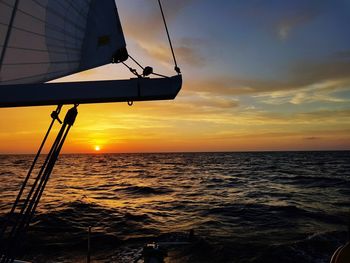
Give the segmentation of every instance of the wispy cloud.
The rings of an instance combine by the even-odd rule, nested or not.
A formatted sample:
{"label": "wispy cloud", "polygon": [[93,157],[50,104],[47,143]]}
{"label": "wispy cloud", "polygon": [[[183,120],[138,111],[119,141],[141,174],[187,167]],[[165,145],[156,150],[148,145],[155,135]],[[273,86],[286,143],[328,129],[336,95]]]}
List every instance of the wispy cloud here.
{"label": "wispy cloud", "polygon": [[243,4],[239,4],[237,8],[234,8],[233,15],[241,17],[245,20],[254,20],[254,22],[259,24],[256,26],[265,28],[269,31],[273,30],[273,34],[277,36],[277,38],[283,41],[287,40],[295,30],[304,26],[316,19],[318,15],[322,13],[327,8],[324,8],[324,1],[314,0],[309,1],[247,1]]}
{"label": "wispy cloud", "polygon": [[321,138],[322,137],[317,137],[311,136],[313,137],[306,137],[303,139],[308,140],[320,140]]}
{"label": "wispy cloud", "polygon": [[334,57],[340,59],[350,59],[350,50],[342,50],[334,53]]}
{"label": "wispy cloud", "polygon": [[[157,34],[161,33],[165,34],[164,30],[164,26],[161,15],[158,5],[157,1],[152,1],[150,4],[148,0],[147,2],[133,3],[135,6],[131,10],[123,9],[123,11],[128,12],[125,17],[133,17],[133,20],[126,20],[123,24],[123,30],[126,36],[136,39],[148,40],[153,39]],[[181,0],[173,1],[169,0],[167,1],[163,1],[163,7],[166,19],[170,25],[174,21],[182,10],[194,2],[194,0]],[[118,6],[123,5],[124,7],[124,2],[117,2]],[[135,10],[139,10],[140,7],[142,10],[135,13]],[[126,8],[129,5],[125,5]],[[171,26],[169,29],[171,30]]]}
{"label": "wispy cloud", "polygon": [[288,102],[293,104],[297,104],[317,102],[345,102],[350,101],[346,98],[339,97],[334,93],[342,91],[350,90],[350,78],[346,79],[324,81],[299,88],[300,89],[288,90],[283,90],[268,92],[261,94],[255,95],[255,97],[266,103],[276,105],[283,104]]}
{"label": "wispy cloud", "polygon": [[350,91],[350,61],[337,59],[333,56],[323,61],[300,61],[290,66],[289,73],[289,78],[282,80],[275,79],[270,80],[256,79],[246,79],[227,75],[212,77],[210,79],[204,78],[200,80],[192,80],[188,81],[188,90],[196,92],[205,92],[213,95],[217,94],[229,96],[251,95],[255,98],[259,98],[260,101],[270,104],[282,104],[287,103],[298,104],[317,101],[340,102],[345,102],[349,99],[340,97],[335,93],[339,91]]}
{"label": "wispy cloud", "polygon": [[[199,50],[201,44],[195,39],[190,39],[186,38],[180,40],[178,45],[174,47],[176,56],[181,63],[182,64],[186,64],[190,66],[203,66],[205,63],[205,58],[201,55]],[[153,59],[155,59],[163,63],[169,64],[173,62],[172,61],[169,45],[158,45],[154,42],[144,42],[139,44],[139,47],[149,56]]]}
{"label": "wispy cloud", "polygon": [[278,22],[277,30],[278,36],[280,40],[287,40],[291,33],[295,28],[300,27],[311,21],[317,16],[318,12],[315,10],[305,10],[304,12],[295,14],[295,15],[287,17]]}

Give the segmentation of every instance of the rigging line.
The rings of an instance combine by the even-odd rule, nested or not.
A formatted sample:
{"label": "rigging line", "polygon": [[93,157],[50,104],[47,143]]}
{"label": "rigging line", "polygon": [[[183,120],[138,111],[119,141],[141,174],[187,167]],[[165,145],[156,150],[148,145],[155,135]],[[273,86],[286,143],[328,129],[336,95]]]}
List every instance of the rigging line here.
{"label": "rigging line", "polygon": [[[27,219],[30,213],[30,210],[32,206],[33,200],[35,200],[36,196],[34,196],[34,197],[30,199],[30,204],[25,204],[27,205],[25,211],[24,211],[19,215],[21,216],[20,220],[17,220],[16,223],[12,229],[7,241],[8,245],[6,253],[6,256],[10,259],[14,259],[18,244],[19,244],[23,237],[23,228],[25,225],[27,221]],[[35,191],[35,195],[37,195],[38,189],[41,186],[38,186]],[[41,177],[40,182],[44,181],[43,180],[43,177]],[[51,154],[49,158],[52,158],[52,151]],[[34,187],[30,190],[33,191]],[[55,145],[58,145],[55,141]],[[40,173],[37,178],[38,179]]]}
{"label": "rigging line", "polygon": [[[22,215],[22,219],[16,230],[12,236],[10,237],[9,242],[10,246],[7,252],[7,257],[8,255],[10,259],[14,259],[16,255],[16,251],[17,253],[23,245],[23,240],[25,237],[27,226],[31,220],[33,216],[34,212],[33,208],[33,201],[36,208],[36,202],[38,202],[37,196],[37,192],[43,190],[39,188],[41,186],[38,186],[36,193],[36,194],[31,201],[31,202],[27,208],[26,212]],[[46,177],[47,177],[46,173],[41,180],[47,180]],[[52,171],[52,168],[49,170]]]}
{"label": "rigging line", "polygon": [[180,69],[177,64],[177,62],[175,56],[174,50],[172,44],[167,25],[164,14],[161,2],[161,0],[158,0],[158,2],[160,9],[163,21],[165,27],[168,40],[171,50],[175,66],[174,68],[177,73],[179,74],[181,73]]}
{"label": "rigging line", "polygon": [[55,121],[58,120],[58,115],[60,112],[62,105],[58,105],[56,109],[56,110],[51,113],[52,120],[46,133],[39,148],[31,166],[23,183],[18,194],[14,203],[3,226],[0,234],[0,238],[1,240],[11,217],[12,217],[24,190],[35,166],[48,137],[49,134]]}
{"label": "rigging line", "polygon": [[45,169],[44,176],[43,176],[38,188],[37,187],[37,192],[35,196],[32,200],[32,204],[30,205],[34,204],[35,205],[32,210],[29,210],[29,212],[33,213],[39,201],[48,180],[51,173],[53,169],[53,167],[58,157],[60,151],[62,147],[68,133],[71,127],[74,123],[77,113],[77,108],[79,104],[75,104],[73,108],[69,109],[67,113],[60,131],[56,139],[56,144],[53,145],[54,149],[48,164]]}
{"label": "rigging line", "polygon": [[122,64],[127,67],[130,71],[132,73],[138,77],[140,78],[143,77],[139,74],[137,73],[139,72],[135,71],[137,70],[129,66],[124,62],[122,60]]}
{"label": "rigging line", "polygon": [[28,202],[32,202],[31,197],[36,187],[39,180],[42,180],[42,173],[45,168],[47,165],[49,158],[51,158],[53,151],[54,147],[56,147],[57,143],[57,137],[47,156],[45,161],[40,170],[38,175],[35,180],[35,181],[30,190],[23,205],[19,214],[16,218],[15,223],[12,227],[9,236],[8,234],[7,250],[7,254],[5,258],[5,261],[1,261],[1,263],[6,262],[13,259],[14,258],[10,256],[15,252],[12,250],[16,249],[15,245],[18,240],[18,234],[23,227],[22,227],[25,222],[25,217],[27,216],[29,207],[28,206]]}
{"label": "rigging line", "polygon": [[144,67],[138,62],[129,54],[128,53],[128,57],[130,57],[138,66],[144,70]]}
{"label": "rigging line", "polygon": [[32,200],[28,208],[20,226],[17,230],[14,237],[12,246],[9,252],[11,260],[15,257],[16,251],[16,244],[20,243],[19,238],[25,234],[31,220],[35,212],[36,208],[38,204],[48,181],[58,157],[66,138],[71,127],[74,123],[78,113],[77,108],[79,104],[75,104],[74,107],[69,110],[66,115],[62,126],[56,139],[55,142],[50,151],[52,150],[52,155],[51,153],[50,159],[47,165],[43,176]]}
{"label": "rigging line", "polygon": [[[71,126],[73,125],[77,114],[77,110],[78,104],[75,104],[67,113],[62,126],[50,150],[49,156],[46,160],[45,170],[43,175],[40,179],[40,184],[36,187],[35,194],[31,200],[21,221],[19,226],[14,230],[16,231],[11,231],[10,240],[8,247],[7,255],[6,256],[8,260],[13,260],[16,255],[17,250],[16,246],[20,245],[21,241],[25,234],[25,231],[28,226],[38,204],[47,182],[52,171],[61,149]],[[38,176],[39,178],[40,172]]]}
{"label": "rigging line", "polygon": [[24,232],[25,233],[29,226],[30,222],[33,217],[37,207],[40,201],[41,197],[43,193],[47,183],[53,170],[53,169],[58,157],[64,143],[69,132],[71,128],[71,124],[70,126],[69,124],[59,144],[56,149],[55,154],[51,163],[48,164],[50,165],[48,168],[47,174],[45,178],[42,186],[40,189],[39,193],[30,212],[28,219],[27,217],[27,222],[25,222],[24,229],[23,228]]}
{"label": "rigging line", "polygon": [[4,43],[4,47],[1,52],[0,61],[0,73],[1,71],[2,66],[6,51],[9,39],[11,34],[13,22],[16,15],[17,8],[19,0],[16,0],[14,5],[13,9],[9,23],[9,25],[7,29],[6,35]]}
{"label": "rigging line", "polygon": [[170,77],[157,73],[153,72],[150,74],[157,76],[165,78],[169,78]]}
{"label": "rigging line", "polygon": [[[12,227],[8,238],[10,242],[13,238],[14,234],[18,232],[18,228],[22,226],[24,220],[23,215],[25,216],[27,215],[28,207],[28,203],[31,203],[32,200],[31,200],[33,193],[37,187],[39,180],[42,180],[42,176],[43,172],[46,167],[48,162],[52,155],[54,147],[56,147],[57,142],[57,138],[56,138],[44,162],[41,167],[39,172],[28,194],[21,209],[18,217],[16,217],[15,223]],[[18,226],[19,223],[19,227]]]}
{"label": "rigging line", "polygon": [[15,236],[19,235],[24,228],[27,224],[28,220],[30,221],[31,215],[32,215],[34,210],[35,204],[39,202],[41,196],[40,193],[42,193],[44,185],[46,185],[45,181],[46,182],[48,178],[52,171],[55,160],[59,156],[56,156],[57,149],[61,142],[64,131],[66,128],[66,124],[64,124],[61,128],[61,129],[57,137],[55,142],[52,147],[53,147],[53,149],[52,154],[51,154],[44,171],[40,179],[39,185],[37,187],[35,191],[34,195],[26,209],[25,214],[21,223],[15,235]]}
{"label": "rigging line", "polygon": [[[144,70],[145,70],[145,68],[129,54],[128,53],[128,57],[130,57],[138,66]],[[153,72],[150,74],[166,78],[167,78],[169,77],[158,73]]]}

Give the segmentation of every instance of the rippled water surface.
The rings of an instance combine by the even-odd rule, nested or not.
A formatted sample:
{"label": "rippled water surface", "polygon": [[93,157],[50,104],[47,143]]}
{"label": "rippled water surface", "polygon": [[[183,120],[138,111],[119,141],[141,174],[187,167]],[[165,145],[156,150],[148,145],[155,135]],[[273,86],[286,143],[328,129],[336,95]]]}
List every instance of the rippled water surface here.
{"label": "rippled water surface", "polygon": [[[39,206],[27,237],[27,258],[35,262],[85,262],[85,251],[88,226],[92,226],[92,260],[96,262],[131,262],[140,252],[142,245],[150,241],[165,241],[184,240],[188,231],[194,228],[196,240],[190,245],[169,247],[167,262],[328,262],[336,247],[345,242],[350,206],[350,152],[265,152],[261,153],[195,153],[137,154],[62,155],[58,161]],[[33,159],[32,155],[1,155],[0,160],[0,210],[2,221],[14,200],[23,179]]]}

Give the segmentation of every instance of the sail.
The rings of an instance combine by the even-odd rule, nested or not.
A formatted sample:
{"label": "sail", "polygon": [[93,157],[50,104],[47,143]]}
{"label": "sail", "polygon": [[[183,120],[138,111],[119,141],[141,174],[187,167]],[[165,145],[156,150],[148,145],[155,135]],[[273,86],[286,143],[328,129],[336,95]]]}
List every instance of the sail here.
{"label": "sail", "polygon": [[113,62],[119,62],[127,59],[126,45],[116,6],[114,0],[0,0],[0,50],[1,54],[0,69],[0,85],[40,83]]}

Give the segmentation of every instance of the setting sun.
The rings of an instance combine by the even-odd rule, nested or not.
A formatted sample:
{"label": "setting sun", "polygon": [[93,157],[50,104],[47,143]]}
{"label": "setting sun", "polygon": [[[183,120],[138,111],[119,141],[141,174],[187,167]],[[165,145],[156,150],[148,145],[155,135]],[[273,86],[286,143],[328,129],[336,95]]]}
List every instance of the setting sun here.
{"label": "setting sun", "polygon": [[94,147],[95,151],[100,151],[101,150],[100,146],[97,145]]}

